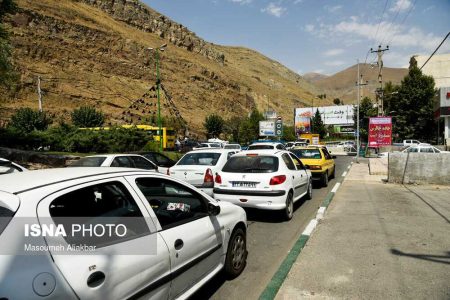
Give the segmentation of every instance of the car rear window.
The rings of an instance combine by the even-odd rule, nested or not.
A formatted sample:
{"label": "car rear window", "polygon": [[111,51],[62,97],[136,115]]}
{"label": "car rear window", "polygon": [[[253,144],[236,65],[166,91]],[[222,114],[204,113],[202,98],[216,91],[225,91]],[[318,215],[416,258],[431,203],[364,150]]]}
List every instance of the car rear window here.
{"label": "car rear window", "polygon": [[277,157],[273,156],[236,156],[230,158],[225,165],[222,170],[223,172],[238,173],[266,173],[277,172],[279,165],[279,161]]}
{"label": "car rear window", "polygon": [[274,146],[272,145],[250,145],[248,148],[248,150],[270,150],[274,149]]}
{"label": "car rear window", "polygon": [[15,213],[15,212],[11,210],[8,208],[0,206],[0,236],[4,230],[9,223],[12,219]]}
{"label": "car rear window", "polygon": [[70,167],[97,167],[101,166],[104,161],[105,161],[106,157],[85,157],[76,161],[69,166]]}
{"label": "car rear window", "polygon": [[221,155],[221,153],[188,153],[180,159],[180,161],[176,164],[179,165],[197,165],[214,166],[216,165]]}
{"label": "car rear window", "polygon": [[293,152],[298,158],[309,159],[321,159],[322,157],[321,152],[317,149],[295,149],[290,152]]}

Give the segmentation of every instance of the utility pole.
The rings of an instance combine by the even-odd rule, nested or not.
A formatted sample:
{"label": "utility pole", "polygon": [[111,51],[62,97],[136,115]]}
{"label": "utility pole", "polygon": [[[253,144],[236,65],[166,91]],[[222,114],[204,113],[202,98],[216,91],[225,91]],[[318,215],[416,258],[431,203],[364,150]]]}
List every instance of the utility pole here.
{"label": "utility pole", "polygon": [[39,112],[42,112],[43,111],[42,106],[42,98],[41,83],[41,79],[39,75],[38,77],[37,88],[38,98]]}
{"label": "utility pole", "polygon": [[383,112],[383,83],[382,74],[383,62],[382,57],[384,53],[384,52],[389,50],[388,44],[384,50],[381,45],[379,45],[378,50],[374,51],[371,47],[370,52],[373,53],[377,53],[377,63],[379,71],[378,78],[378,80],[380,84],[380,93],[381,111],[380,108],[380,104],[379,106],[377,102],[378,116],[385,114]]}
{"label": "utility pole", "polygon": [[357,129],[356,131],[357,147],[356,162],[359,163],[360,142],[360,107],[361,91],[360,93],[361,86],[367,85],[369,83],[363,83],[362,80],[362,74],[360,74],[360,69],[359,58],[357,61],[357,79],[356,83],[357,89]]}
{"label": "utility pole", "polygon": [[158,118],[158,125],[159,145],[159,149],[161,153],[163,150],[163,142],[162,123],[161,119],[160,98],[160,85],[161,87],[159,68],[159,58],[160,60],[159,53],[160,51],[164,51],[168,44],[164,44],[158,48],[155,49],[151,48],[147,48],[151,51],[155,50],[156,54],[156,71],[157,79],[156,83],[157,95]]}

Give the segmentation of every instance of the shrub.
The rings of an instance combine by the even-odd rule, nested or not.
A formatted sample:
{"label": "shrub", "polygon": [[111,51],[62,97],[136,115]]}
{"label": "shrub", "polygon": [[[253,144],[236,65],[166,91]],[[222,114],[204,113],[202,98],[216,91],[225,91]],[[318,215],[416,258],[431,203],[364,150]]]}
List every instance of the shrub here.
{"label": "shrub", "polygon": [[38,131],[46,130],[52,122],[51,118],[44,112],[40,112],[40,111],[29,108],[20,108],[11,118],[11,123],[10,121],[9,126],[14,128],[15,130],[20,131],[25,133],[29,133],[35,130],[40,130]]}
{"label": "shrub", "polygon": [[71,114],[72,124],[78,127],[101,127],[105,121],[105,117],[103,113],[96,110],[95,108],[87,106],[84,106],[77,109],[75,109]]}

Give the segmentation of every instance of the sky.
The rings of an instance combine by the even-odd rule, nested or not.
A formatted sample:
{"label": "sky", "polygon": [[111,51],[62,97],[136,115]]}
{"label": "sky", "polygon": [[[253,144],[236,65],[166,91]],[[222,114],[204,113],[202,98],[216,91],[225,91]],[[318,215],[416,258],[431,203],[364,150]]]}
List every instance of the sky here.
{"label": "sky", "polygon": [[[320,0],[144,0],[142,1],[157,11],[177,22],[182,24],[205,40],[216,44],[248,47],[278,61],[299,74],[314,72],[331,75],[355,64],[358,58],[361,62],[372,63],[376,61],[376,54],[370,53],[370,48],[376,49],[380,43],[384,49],[389,44],[389,51],[384,52],[383,61],[385,67],[407,67],[412,55],[430,55],[450,30],[450,0],[348,0],[342,1]],[[450,38],[448,38],[437,53],[450,53]]]}

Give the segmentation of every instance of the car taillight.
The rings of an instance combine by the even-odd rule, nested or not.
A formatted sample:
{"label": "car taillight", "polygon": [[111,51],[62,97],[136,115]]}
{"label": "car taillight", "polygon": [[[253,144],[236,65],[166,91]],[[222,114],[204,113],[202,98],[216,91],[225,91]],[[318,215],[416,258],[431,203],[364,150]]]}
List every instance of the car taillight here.
{"label": "car taillight", "polygon": [[170,168],[168,168],[166,172],[167,173],[165,174],[170,176]]}
{"label": "car taillight", "polygon": [[277,175],[279,176],[275,176],[270,179],[270,183],[268,184],[272,185],[276,185],[284,183],[286,180],[286,176],[284,175]]}
{"label": "car taillight", "polygon": [[323,168],[321,166],[317,165],[309,165],[311,171],[312,170],[320,170]]}
{"label": "car taillight", "polygon": [[214,181],[214,177],[212,172],[211,169],[208,168],[205,173],[204,179],[204,183],[213,183]]}
{"label": "car taillight", "polygon": [[215,183],[219,184],[223,183],[222,182],[221,176],[217,173],[216,172]]}

